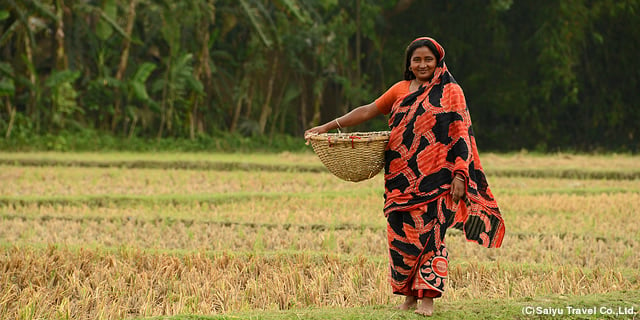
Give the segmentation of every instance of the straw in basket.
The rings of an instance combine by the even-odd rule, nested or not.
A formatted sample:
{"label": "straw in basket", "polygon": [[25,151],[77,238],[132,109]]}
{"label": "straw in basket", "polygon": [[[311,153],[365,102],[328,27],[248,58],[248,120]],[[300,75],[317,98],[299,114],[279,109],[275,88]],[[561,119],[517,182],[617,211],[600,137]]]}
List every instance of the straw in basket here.
{"label": "straw in basket", "polygon": [[384,165],[384,152],[389,139],[390,131],[384,131],[380,132],[327,133],[314,135],[307,137],[311,144],[314,151],[328,170],[336,176],[347,181],[357,182],[371,178],[380,172]]}

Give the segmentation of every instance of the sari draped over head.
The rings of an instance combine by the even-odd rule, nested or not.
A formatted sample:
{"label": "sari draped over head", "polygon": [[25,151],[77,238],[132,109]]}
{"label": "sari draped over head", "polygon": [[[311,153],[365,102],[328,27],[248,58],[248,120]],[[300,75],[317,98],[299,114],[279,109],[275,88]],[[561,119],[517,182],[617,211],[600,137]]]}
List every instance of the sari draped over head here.
{"label": "sari draped over head", "polygon": [[[440,56],[432,80],[396,101],[392,107],[389,118],[390,138],[385,154],[385,201],[384,212],[387,219],[391,269],[391,283],[395,293],[418,296],[438,296],[443,291],[447,273],[447,252],[444,246],[444,236],[447,228],[453,226],[463,231],[467,240],[477,243],[485,247],[500,247],[505,233],[505,226],[497,204],[490,190],[479,158],[470,118],[463,91],[448,70],[444,61],[444,48],[433,39],[424,37],[416,40],[428,40],[434,44]],[[465,181],[464,201],[455,204],[451,198],[450,190],[455,174],[461,174]]]}

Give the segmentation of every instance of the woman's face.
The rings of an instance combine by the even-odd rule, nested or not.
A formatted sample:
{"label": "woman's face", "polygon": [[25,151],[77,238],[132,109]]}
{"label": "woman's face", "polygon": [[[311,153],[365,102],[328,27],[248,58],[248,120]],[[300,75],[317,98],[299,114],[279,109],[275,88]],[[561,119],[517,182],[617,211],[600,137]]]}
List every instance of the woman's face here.
{"label": "woman's face", "polygon": [[432,51],[428,47],[425,46],[415,49],[411,57],[410,62],[410,69],[416,77],[418,81],[423,82],[428,82],[433,77],[434,73],[437,63],[436,58]]}

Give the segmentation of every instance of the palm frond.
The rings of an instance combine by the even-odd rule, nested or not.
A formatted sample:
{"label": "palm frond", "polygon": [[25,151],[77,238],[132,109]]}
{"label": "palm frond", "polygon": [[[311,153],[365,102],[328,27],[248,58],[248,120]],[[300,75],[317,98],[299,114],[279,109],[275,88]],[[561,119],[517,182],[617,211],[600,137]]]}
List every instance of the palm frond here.
{"label": "palm frond", "polygon": [[259,22],[260,16],[255,12],[256,10],[249,7],[246,0],[240,0],[241,5],[258,34],[263,43],[268,47],[272,47],[273,41],[269,39],[264,31],[264,26]]}

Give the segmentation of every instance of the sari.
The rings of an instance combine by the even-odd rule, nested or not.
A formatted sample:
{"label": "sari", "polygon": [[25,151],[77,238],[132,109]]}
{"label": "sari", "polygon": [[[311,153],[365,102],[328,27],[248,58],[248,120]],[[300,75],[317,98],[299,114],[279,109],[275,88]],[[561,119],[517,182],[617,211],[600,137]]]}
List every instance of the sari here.
{"label": "sari", "polygon": [[[500,247],[505,233],[505,226],[500,211],[487,182],[480,160],[463,91],[448,70],[444,61],[444,49],[432,38],[420,38],[430,40],[439,51],[440,56],[432,80],[397,100],[391,108],[389,117],[390,137],[385,154],[385,198],[384,213],[388,223],[387,228],[390,268],[390,282],[394,293],[422,298],[441,296],[447,280],[448,254],[444,241],[446,230],[452,226],[462,230],[467,240],[488,248]],[[465,181],[465,191],[462,202],[454,203],[450,191],[455,174],[461,174]]]}

